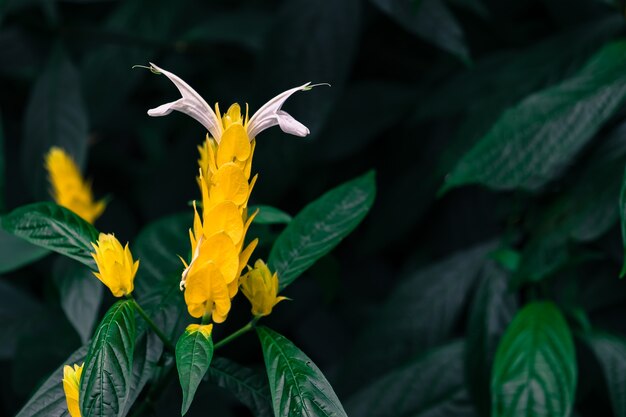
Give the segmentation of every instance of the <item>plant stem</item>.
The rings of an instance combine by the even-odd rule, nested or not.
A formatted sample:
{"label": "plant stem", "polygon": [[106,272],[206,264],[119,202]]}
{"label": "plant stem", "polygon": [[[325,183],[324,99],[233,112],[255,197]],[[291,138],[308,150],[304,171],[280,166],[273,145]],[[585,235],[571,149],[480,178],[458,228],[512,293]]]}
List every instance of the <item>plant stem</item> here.
{"label": "plant stem", "polygon": [[260,317],[254,317],[250,322],[214,345],[214,349],[216,350],[225,345],[236,339],[254,328],[256,324]]}
{"label": "plant stem", "polygon": [[166,348],[173,353],[175,352],[175,348],[173,344],[165,334],[158,327],[147,314],[134,298],[130,294],[126,296],[132,303],[138,313],[146,322],[161,340]]}

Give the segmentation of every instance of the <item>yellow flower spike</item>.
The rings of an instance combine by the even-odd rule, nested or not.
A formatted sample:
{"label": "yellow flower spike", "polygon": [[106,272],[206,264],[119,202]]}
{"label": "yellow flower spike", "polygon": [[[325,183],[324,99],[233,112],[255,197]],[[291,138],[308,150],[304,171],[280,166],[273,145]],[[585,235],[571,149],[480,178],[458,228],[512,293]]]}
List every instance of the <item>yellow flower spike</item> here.
{"label": "yellow flower spike", "polygon": [[79,388],[84,364],[78,365],[74,364],[73,367],[66,365],[63,370],[63,377],[62,381],[69,413],[71,417],[81,417],[79,405]]}
{"label": "yellow flower spike", "polygon": [[213,324],[207,324],[203,325],[199,324],[191,324],[186,327],[186,332],[192,334],[196,332],[201,332],[207,339],[211,336],[213,328]]}
{"label": "yellow flower spike", "polygon": [[115,297],[120,297],[131,293],[134,288],[134,278],[139,266],[139,261],[134,262],[127,242],[124,248],[113,234],[108,234],[100,233],[97,243],[91,243],[95,251],[92,255],[98,267],[99,272],[94,272],[94,275],[107,286]]}
{"label": "yellow flower spike", "polygon": [[[208,238],[202,243],[203,249],[200,250],[198,261],[200,265],[204,262],[212,262],[217,266],[221,273],[223,278],[227,284],[238,278],[239,272],[239,251],[231,239],[224,233],[218,233]],[[209,258],[204,261],[203,258]]]}
{"label": "yellow flower spike", "polygon": [[263,261],[259,259],[255,263],[254,268],[249,270],[240,280],[241,290],[252,305],[252,314],[258,317],[269,315],[276,304],[281,301],[288,298],[278,295],[278,277],[276,273],[272,275],[268,267]]}
{"label": "yellow flower spike", "polygon": [[249,184],[242,169],[233,163],[227,163],[220,167],[211,179],[212,186],[210,192],[210,198],[213,204],[224,201],[231,201],[237,205],[241,205],[248,200],[249,192]]}
{"label": "yellow flower spike", "polygon": [[237,205],[230,201],[224,201],[209,209],[204,208],[203,212],[204,222],[203,220],[204,235],[207,236],[222,232],[226,233],[232,240],[236,244],[240,243],[244,235],[244,225],[242,216]]}
{"label": "yellow flower spike", "polygon": [[213,262],[207,262],[192,269],[187,277],[186,289],[184,295],[189,314],[193,317],[200,318],[206,313],[212,314],[213,322],[220,323],[224,321],[230,309],[231,305],[228,288],[220,271]]}
{"label": "yellow flower spike", "polygon": [[216,159],[218,168],[224,164],[229,162],[240,161],[245,161],[251,156],[251,150],[250,139],[243,125],[231,125],[223,134],[217,150]]}
{"label": "yellow flower spike", "polygon": [[45,167],[48,172],[49,178],[52,188],[51,193],[53,198],[56,203],[70,210],[88,222],[93,223],[104,211],[106,204],[104,200],[94,201],[90,182],[84,180],[76,163],[64,150],[58,147],[52,147],[45,157]]}

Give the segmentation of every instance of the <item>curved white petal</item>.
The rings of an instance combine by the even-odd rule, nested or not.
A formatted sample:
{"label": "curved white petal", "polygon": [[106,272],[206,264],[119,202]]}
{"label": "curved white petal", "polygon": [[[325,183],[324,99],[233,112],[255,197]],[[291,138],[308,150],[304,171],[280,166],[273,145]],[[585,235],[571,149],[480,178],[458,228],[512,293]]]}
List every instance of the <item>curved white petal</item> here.
{"label": "curved white petal", "polygon": [[218,142],[222,134],[222,125],[216,114],[202,97],[192,88],[185,82],[176,75],[161,68],[150,62],[150,69],[154,72],[164,74],[176,87],[182,96],[182,98],[172,102],[164,104],[155,108],[148,110],[148,115],[155,117],[163,116],[168,114],[175,110],[188,115],[201,123]]}
{"label": "curved white petal", "polygon": [[247,132],[251,140],[257,136],[261,132],[273,126],[278,125],[285,133],[294,134],[298,136],[305,136],[310,132],[307,128],[288,114],[284,112],[279,113],[283,104],[290,96],[299,91],[305,91],[311,88],[309,82],[301,86],[290,89],[278,95],[269,101],[258,110],[250,119],[247,125]]}

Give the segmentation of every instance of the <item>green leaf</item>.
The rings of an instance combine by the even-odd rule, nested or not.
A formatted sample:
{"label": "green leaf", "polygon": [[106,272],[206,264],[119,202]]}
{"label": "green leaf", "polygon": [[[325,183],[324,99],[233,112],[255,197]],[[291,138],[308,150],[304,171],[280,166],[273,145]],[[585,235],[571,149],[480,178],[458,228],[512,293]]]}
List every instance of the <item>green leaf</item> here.
{"label": "green leaf", "polygon": [[111,307],[101,322],[89,347],[81,379],[79,396],[81,415],[85,417],[121,417],[124,411],[130,395],[133,372],[133,355],[135,344],[135,314],[131,299],[118,302]]}
{"label": "green leaf", "polygon": [[293,219],[277,239],[270,253],[268,264],[271,270],[277,272],[281,290],[290,284],[320,258],[328,253],[361,222],[373,204],[376,189],[374,172],[370,172],[330,191],[308,205],[299,213]]}
{"label": "green leaf", "polygon": [[9,272],[30,264],[40,259],[50,253],[45,249],[27,242],[25,240],[8,233],[0,227],[0,273]]}
{"label": "green leaf", "polygon": [[558,308],[552,302],[534,302],[527,305],[516,315],[499,344],[493,368],[491,387],[492,397],[492,417],[528,416],[543,417],[569,416],[572,410],[577,380],[577,366],[572,336],[566,322]]}
{"label": "green leaf", "polygon": [[621,105],[626,97],[626,40],[609,44],[593,56],[577,74],[557,85],[531,95],[514,107],[506,111],[479,142],[466,154],[446,178],[445,189],[467,184],[481,184],[494,189],[502,190],[519,188],[536,191],[559,175],[584,146]]}
{"label": "green leaf", "polygon": [[261,325],[256,330],[261,342],[270,388],[275,417],[287,416],[294,417],[302,416],[311,417],[319,416],[330,417],[347,416],[340,402],[329,383],[316,365],[301,351],[291,342],[283,336]]}
{"label": "green leaf", "polygon": [[363,417],[430,416],[472,417],[477,416],[468,398],[463,379],[463,353],[464,343],[457,341],[436,349],[412,360],[398,368],[391,371],[355,394],[346,402],[346,409],[349,415]]}
{"label": "green leaf", "polygon": [[86,345],[77,350],[58,368],[50,375],[18,413],[15,417],[69,417],[65,395],[62,382],[63,376],[63,369],[65,365],[80,364],[84,362],[88,348]]}
{"label": "green leaf", "polygon": [[273,413],[269,386],[265,375],[243,366],[225,358],[214,357],[208,372],[209,380],[210,381],[232,393],[236,399],[240,401],[249,408],[256,417],[271,417]]}
{"label": "green leaf", "polygon": [[288,224],[293,219],[290,215],[283,211],[277,208],[271,206],[265,205],[255,205],[249,207],[248,212],[253,214],[258,208],[259,212],[254,219],[253,222],[259,224]]}
{"label": "green leaf", "polygon": [[191,332],[187,330],[180,337],[176,345],[176,363],[180,382],[183,394],[183,400],[180,414],[185,415],[191,405],[197,389],[204,376],[209,368],[213,355],[214,347],[211,335],[206,336],[202,331],[195,330]]}
{"label": "green leaf", "polygon": [[481,415],[488,415],[490,408],[490,382],[491,368],[499,341],[518,308],[518,301],[516,295],[509,289],[510,271],[499,265],[494,261],[486,262],[480,275],[480,283],[470,309],[465,356],[465,372],[468,389]]}
{"label": "green leaf", "polygon": [[44,166],[44,156],[52,146],[59,146],[75,159],[79,167],[83,167],[86,161],[88,130],[88,121],[82,98],[78,73],[61,48],[56,48],[52,53],[48,63],[36,82],[30,96],[24,119],[23,140],[21,144],[21,166],[24,183],[28,185],[33,196],[41,200],[48,198],[48,189],[47,176]]}
{"label": "green leaf", "polygon": [[585,339],[594,352],[604,374],[606,381],[614,413],[616,417],[626,417],[626,340],[624,337],[600,332],[594,332]]}
{"label": "green leaf", "polygon": [[2,343],[0,343],[0,359],[5,359],[10,358],[14,355],[19,337],[26,331],[30,329],[30,322],[39,319],[43,310],[41,305],[29,294],[3,281],[0,281],[0,334],[2,334]]}
{"label": "green leaf", "polygon": [[96,271],[96,266],[91,254],[93,250],[91,243],[97,241],[99,233],[93,226],[71,211],[52,202],[35,203],[17,208],[2,218],[2,227],[8,232],[40,247],[57,252],[80,262]]}
{"label": "green leaf", "polygon": [[67,258],[57,258],[52,271],[53,277],[58,288],[61,300],[61,306],[67,318],[76,330],[80,337],[83,344],[87,343],[91,336],[98,317],[98,313],[102,299],[104,285],[97,279],[89,269],[84,266],[71,261]]}

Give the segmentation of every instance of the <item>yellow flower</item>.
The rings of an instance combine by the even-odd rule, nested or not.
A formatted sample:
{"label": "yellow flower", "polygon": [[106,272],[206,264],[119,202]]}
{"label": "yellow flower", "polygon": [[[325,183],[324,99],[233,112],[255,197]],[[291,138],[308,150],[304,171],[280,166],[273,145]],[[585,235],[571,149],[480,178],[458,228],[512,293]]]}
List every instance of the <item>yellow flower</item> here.
{"label": "yellow flower", "polygon": [[202,333],[205,338],[209,339],[212,333],[213,325],[214,324],[208,324],[204,325],[198,324],[191,324],[187,326],[186,331],[187,332],[191,334],[198,331]]}
{"label": "yellow flower", "polygon": [[68,410],[71,417],[81,417],[79,405],[79,386],[84,364],[78,365],[74,364],[73,367],[66,365],[64,367],[63,384]]}
{"label": "yellow flower", "polygon": [[267,266],[263,261],[259,259],[255,263],[254,268],[249,270],[241,279],[241,289],[243,293],[250,302],[252,306],[252,314],[256,316],[266,316],[270,314],[274,306],[279,302],[288,298],[282,296],[278,296],[278,277],[276,273],[272,274]]}
{"label": "yellow flower", "polygon": [[98,240],[93,246],[96,252],[91,254],[98,267],[99,272],[94,272],[94,275],[107,286],[115,297],[120,297],[131,293],[134,288],[134,278],[139,266],[139,261],[134,262],[127,242],[124,248],[113,234],[108,234],[100,233]]}
{"label": "yellow flower", "polygon": [[104,200],[94,201],[90,182],[84,180],[81,175],[78,167],[72,158],[63,150],[57,147],[52,147],[45,157],[45,166],[49,175],[49,180],[52,186],[51,194],[56,203],[74,212],[88,222],[92,223],[101,215],[105,208],[106,204]]}

